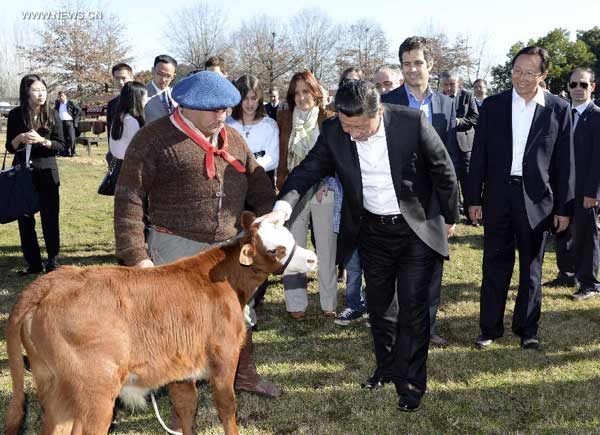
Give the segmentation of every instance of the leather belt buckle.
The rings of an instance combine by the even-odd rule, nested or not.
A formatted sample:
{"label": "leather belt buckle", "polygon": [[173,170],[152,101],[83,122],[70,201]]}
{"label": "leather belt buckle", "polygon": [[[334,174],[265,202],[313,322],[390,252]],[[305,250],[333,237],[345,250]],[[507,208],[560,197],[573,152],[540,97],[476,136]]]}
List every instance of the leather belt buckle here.
{"label": "leather belt buckle", "polygon": [[394,225],[398,223],[400,219],[400,215],[396,215],[388,216],[383,215],[379,216],[381,224],[386,225]]}
{"label": "leather belt buckle", "polygon": [[510,176],[509,179],[509,184],[522,184],[522,177],[520,176]]}

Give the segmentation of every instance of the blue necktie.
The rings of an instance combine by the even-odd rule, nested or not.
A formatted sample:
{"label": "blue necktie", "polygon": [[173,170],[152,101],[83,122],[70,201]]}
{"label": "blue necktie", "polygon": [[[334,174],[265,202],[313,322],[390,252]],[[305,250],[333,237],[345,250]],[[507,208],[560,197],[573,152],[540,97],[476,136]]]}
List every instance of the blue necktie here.
{"label": "blue necktie", "polygon": [[172,106],[170,100],[167,95],[167,91],[164,91],[162,94],[162,101],[165,108],[168,114],[171,114],[172,112]]}

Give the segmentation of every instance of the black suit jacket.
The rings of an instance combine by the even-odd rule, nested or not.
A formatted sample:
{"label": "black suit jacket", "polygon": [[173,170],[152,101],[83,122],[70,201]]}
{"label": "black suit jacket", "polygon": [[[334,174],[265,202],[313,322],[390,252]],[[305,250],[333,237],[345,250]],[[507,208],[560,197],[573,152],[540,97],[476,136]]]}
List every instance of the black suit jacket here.
{"label": "black suit jacket", "polygon": [[[455,165],[459,164],[460,156],[456,135],[456,108],[454,100],[439,92],[433,91],[431,103],[432,109],[432,125],[446,147]],[[382,103],[409,106],[408,95],[404,84],[403,85],[381,96]]]}
{"label": "black suit jacket", "polygon": [[268,102],[264,107],[266,112],[269,117],[275,120],[277,120],[277,112],[280,106],[280,104],[276,105],[277,106],[272,105],[272,103]]}
{"label": "black suit jacket", "polygon": [[474,98],[472,92],[462,89],[460,89],[454,98],[456,107],[456,129],[458,146],[462,152],[471,152],[474,138],[475,128],[479,116],[479,112]]}
{"label": "black suit jacket", "polygon": [[[64,143],[62,126],[60,118],[57,111],[51,109],[51,116],[54,116],[53,124],[46,130],[38,130],[39,135],[53,142],[50,149],[38,143],[32,145],[30,157],[31,164],[34,169],[50,169],[55,183],[59,185],[59,174],[57,162],[55,156],[64,150]],[[20,134],[29,131],[22,119],[22,112],[20,106],[11,110],[8,115],[6,139],[6,150],[10,153],[15,154],[13,164],[24,164],[26,156],[26,146],[21,146],[16,150],[12,144],[13,139]]]}
{"label": "black suit jacket", "polygon": [[[81,109],[74,103],[70,100],[68,100],[66,104],[67,106],[67,111],[69,114],[73,119],[73,125],[76,129],[78,126],[81,113]],[[55,105],[55,109],[58,113],[61,104],[60,100],[56,100]]]}
{"label": "black suit jacket", "polygon": [[[553,214],[568,216],[572,214],[572,202],[574,195],[574,167],[573,162],[572,123],[569,105],[566,101],[549,93],[544,93],[545,107],[537,105],[528,137],[523,158],[523,184],[526,210],[531,229],[544,230],[549,228]],[[479,116],[470,163],[470,172],[467,187],[468,204],[484,206],[484,219],[488,216],[493,218],[504,214],[503,203],[494,199],[506,196],[512,163],[512,89],[496,95],[488,97],[483,103]]]}
{"label": "black suit jacket", "polygon": [[110,137],[111,128],[114,117],[116,116],[117,108],[119,100],[119,96],[116,96],[116,97],[110,100],[107,105],[107,132],[109,133],[106,135]]}
{"label": "black suit jacket", "polygon": [[[393,183],[400,209],[408,224],[420,239],[441,255],[448,256],[448,247],[445,224],[452,224],[458,221],[458,192],[455,172],[447,151],[424,114],[409,108],[384,104],[384,124]],[[337,256],[338,261],[344,259],[356,246],[361,220],[364,213],[363,202],[362,176],[356,143],[342,130],[339,118],[335,117],[324,122],[317,142],[307,156],[289,175],[278,197],[289,203],[293,208],[308,189],[326,176],[338,175],[344,191],[341,214],[340,232],[338,237]]]}
{"label": "black suit jacket", "polygon": [[575,196],[580,204],[584,196],[600,200],[600,107],[591,102],[580,116],[574,131],[575,178]]}

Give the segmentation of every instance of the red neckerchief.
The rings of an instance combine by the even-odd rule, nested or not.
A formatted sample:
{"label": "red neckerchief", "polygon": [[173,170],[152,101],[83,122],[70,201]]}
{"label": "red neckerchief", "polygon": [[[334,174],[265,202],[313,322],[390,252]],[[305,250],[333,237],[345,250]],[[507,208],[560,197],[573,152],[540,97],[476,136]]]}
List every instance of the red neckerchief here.
{"label": "red neckerchief", "polygon": [[227,152],[227,137],[225,127],[220,130],[219,134],[223,141],[223,145],[220,149],[214,147],[203,137],[187,125],[183,119],[178,107],[173,113],[173,119],[175,123],[186,135],[206,152],[206,170],[209,179],[213,179],[216,173],[214,158],[215,154],[223,158],[226,162],[230,164],[240,173],[245,173],[246,169],[241,162],[235,159],[232,155]]}

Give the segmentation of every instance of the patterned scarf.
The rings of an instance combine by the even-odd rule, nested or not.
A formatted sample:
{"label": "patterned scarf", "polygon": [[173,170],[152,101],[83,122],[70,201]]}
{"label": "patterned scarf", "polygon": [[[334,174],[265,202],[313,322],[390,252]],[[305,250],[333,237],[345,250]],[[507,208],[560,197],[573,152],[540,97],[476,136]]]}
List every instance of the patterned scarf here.
{"label": "patterned scarf", "polygon": [[305,118],[302,112],[296,107],[293,112],[293,123],[288,145],[288,169],[291,170],[299,164],[303,160],[314,145],[319,134],[318,122],[319,107],[315,106],[306,113]]}

